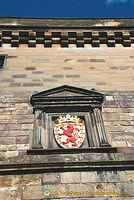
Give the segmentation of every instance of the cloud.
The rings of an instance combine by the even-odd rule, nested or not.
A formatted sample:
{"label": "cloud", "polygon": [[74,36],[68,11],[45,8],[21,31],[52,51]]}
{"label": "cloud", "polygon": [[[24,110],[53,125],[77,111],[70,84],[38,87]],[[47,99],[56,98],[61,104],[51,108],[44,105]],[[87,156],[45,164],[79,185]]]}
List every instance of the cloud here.
{"label": "cloud", "polygon": [[128,3],[126,2],[134,3],[134,0],[106,0],[107,5],[108,4],[117,3]]}

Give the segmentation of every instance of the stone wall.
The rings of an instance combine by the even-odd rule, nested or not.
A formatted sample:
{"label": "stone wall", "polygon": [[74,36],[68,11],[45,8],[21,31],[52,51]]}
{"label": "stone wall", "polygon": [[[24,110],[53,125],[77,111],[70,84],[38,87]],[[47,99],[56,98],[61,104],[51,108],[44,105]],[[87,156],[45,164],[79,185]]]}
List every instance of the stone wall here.
{"label": "stone wall", "polygon": [[19,200],[23,199],[24,200],[35,200],[39,199],[41,200],[45,199],[49,199],[44,197],[43,192],[46,189],[50,189],[51,193],[50,199],[83,199],[83,200],[94,199],[104,200],[113,199],[126,200],[124,199],[133,200],[134,196],[133,187],[134,189],[134,183],[128,178],[134,176],[130,171],[120,172],[111,172],[77,172],[75,173],[71,172],[67,173],[41,174],[15,175],[1,176],[0,179],[0,195],[1,199]]}
{"label": "stone wall", "polygon": [[106,130],[109,140],[113,147],[119,146],[128,147],[134,146],[134,138],[133,133],[134,117],[133,113],[134,109],[134,105],[133,96],[134,98],[133,83],[134,75],[133,75],[134,49],[133,47],[129,48],[124,48],[118,45],[114,48],[103,47],[99,48],[91,48],[93,47],[78,49],[80,48],[53,48],[49,49],[39,48],[28,48],[23,46],[19,48],[1,47],[1,54],[7,54],[7,56],[4,67],[0,72],[0,88],[1,92],[0,103],[0,128],[2,149],[6,149],[6,151],[14,151],[15,155],[17,155],[16,150],[23,151],[29,148],[29,139],[32,134],[33,128],[33,119],[32,108],[29,102],[31,95],[39,91],[41,91],[65,84],[71,85],[88,89],[94,88],[103,93],[105,97],[103,107],[103,117]]}
{"label": "stone wall", "polygon": [[[20,44],[17,48],[3,42],[2,47],[0,47],[0,55],[6,55],[4,66],[0,71],[0,166],[0,200],[23,200],[64,199],[98,199],[102,200],[115,199],[134,199],[134,194],[133,190],[134,186],[133,156],[134,150],[134,90],[133,86],[134,76],[133,70],[134,56],[134,45],[132,42],[131,47],[124,47],[120,44],[116,44],[115,47],[109,47],[104,44],[100,44],[100,47],[94,47],[90,44],[85,44],[83,48],[77,48],[75,44],[69,44],[67,48],[63,48],[58,44],[53,44],[51,48],[44,48],[42,44],[36,44],[35,48],[29,47],[25,44]],[[106,133],[109,141],[112,147],[117,147],[117,152],[68,154],[39,155],[27,155],[27,150],[30,150],[33,130],[34,117],[32,108],[29,101],[32,94],[41,91],[59,86],[65,84],[87,89],[94,88],[104,94],[104,100],[102,112]],[[42,192],[46,189],[50,189],[52,195],[46,198]],[[79,166],[78,169],[72,167],[77,161],[80,166],[84,163],[83,168]],[[51,168],[57,162],[62,168],[57,169]],[[69,162],[72,164],[70,168],[64,165]],[[52,166],[47,168],[46,163]]]}
{"label": "stone wall", "polygon": [[100,45],[103,47],[97,48],[91,47],[90,43],[86,48],[76,48],[76,46],[71,45],[70,48],[61,48],[56,45],[52,48],[45,48],[39,45],[35,48],[28,48],[27,45],[22,45],[18,48],[11,48],[9,44],[5,44],[1,49],[1,55],[6,53],[7,57],[3,70],[1,70],[0,77],[1,83],[0,88],[2,93],[13,92],[18,92],[18,88],[21,88],[21,92],[25,92],[29,91],[33,93],[37,90],[43,90],[64,84],[67,84],[89,89],[94,88],[103,92],[107,91],[108,93],[111,91],[133,91],[133,77],[134,47],[126,48],[121,45],[116,44],[116,47],[111,48],[104,45]]}

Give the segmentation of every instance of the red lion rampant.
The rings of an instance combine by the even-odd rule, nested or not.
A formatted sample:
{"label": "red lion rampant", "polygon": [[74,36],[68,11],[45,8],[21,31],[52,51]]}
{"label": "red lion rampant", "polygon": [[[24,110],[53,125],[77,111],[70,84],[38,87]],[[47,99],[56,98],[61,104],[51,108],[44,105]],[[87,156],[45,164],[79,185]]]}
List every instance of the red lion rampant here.
{"label": "red lion rampant", "polygon": [[74,143],[71,145],[74,146],[76,145],[76,139],[73,135],[73,131],[74,129],[73,125],[69,125],[68,124],[67,129],[64,129],[63,125],[61,128],[64,132],[63,133],[59,133],[59,135],[65,135],[69,137],[67,139],[66,142],[64,142],[65,144],[70,142]]}

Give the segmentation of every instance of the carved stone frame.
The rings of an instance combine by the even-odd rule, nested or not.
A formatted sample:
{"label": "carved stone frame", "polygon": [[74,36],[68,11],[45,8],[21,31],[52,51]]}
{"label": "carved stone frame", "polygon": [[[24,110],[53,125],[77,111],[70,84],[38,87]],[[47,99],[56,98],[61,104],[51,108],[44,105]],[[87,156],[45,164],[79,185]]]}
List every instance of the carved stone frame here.
{"label": "carved stone frame", "polygon": [[52,134],[53,130],[53,118],[58,116],[62,114],[63,115],[68,114],[76,115],[83,118],[84,120],[87,135],[86,136],[85,144],[79,148],[93,148],[108,147],[110,146],[107,139],[104,126],[101,112],[103,99],[103,95],[95,90],[88,90],[66,85],[64,85],[59,87],[44,91],[33,95],[30,101],[33,107],[34,113],[34,129],[32,143],[32,149],[42,149],[46,150],[55,149],[60,149],[60,147],[55,143],[54,139],[54,135]]}

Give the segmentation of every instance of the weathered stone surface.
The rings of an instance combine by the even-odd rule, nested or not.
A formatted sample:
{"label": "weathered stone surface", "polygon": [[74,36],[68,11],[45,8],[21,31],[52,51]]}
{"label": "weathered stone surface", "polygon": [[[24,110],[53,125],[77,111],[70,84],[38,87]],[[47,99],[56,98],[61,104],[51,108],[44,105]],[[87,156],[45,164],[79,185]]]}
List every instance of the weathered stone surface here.
{"label": "weathered stone surface", "polygon": [[0,176],[0,188],[11,187],[12,186],[19,185],[20,181],[20,176],[18,175],[12,175],[14,176],[8,175],[10,176]]}
{"label": "weathered stone surface", "polygon": [[35,59],[33,60],[32,61],[32,62],[39,63],[48,63],[50,61],[47,59]]}
{"label": "weathered stone surface", "polygon": [[74,183],[80,183],[80,172],[64,172],[66,173],[62,173],[60,174],[61,178],[61,183],[64,183],[62,184],[67,183],[65,184]]}
{"label": "weathered stone surface", "polygon": [[9,131],[10,130],[20,130],[21,128],[21,124],[6,124],[5,130]]}
{"label": "weathered stone surface", "polygon": [[33,124],[22,124],[22,130],[28,130],[26,129],[30,130],[28,129],[33,129]]}
{"label": "weathered stone surface", "polygon": [[39,174],[40,175],[34,174],[24,174],[26,175],[21,175],[21,182],[20,183],[23,187],[26,186],[39,185],[37,186],[41,185],[41,175]]}
{"label": "weathered stone surface", "polygon": [[16,139],[16,144],[25,144],[29,143],[29,136],[17,136]]}
{"label": "weathered stone surface", "polygon": [[15,106],[18,110],[19,109],[25,108],[25,109],[29,107],[29,104],[27,103],[16,103]]}
{"label": "weathered stone surface", "polygon": [[5,158],[14,157],[18,156],[18,151],[7,151],[5,154]]}
{"label": "weathered stone surface", "polygon": [[[134,75],[133,71],[134,55],[134,47],[133,43],[134,39],[133,23],[134,19],[103,19],[105,20],[77,19],[71,20],[51,19],[23,19],[1,18],[1,23],[4,23],[5,29],[0,32],[0,38],[3,37],[2,42],[7,41],[11,41],[13,47],[15,44],[18,48],[12,48],[8,43],[1,46],[1,53],[8,56],[3,69],[0,73],[0,152],[0,164],[10,164],[41,163],[68,162],[103,161],[114,160],[118,161],[123,160],[134,160],[134,153],[132,147],[134,147],[134,90],[133,85]],[[117,153],[97,153],[38,155],[27,155],[27,151],[30,147],[33,131],[34,116],[32,107],[29,103],[30,96],[37,91],[42,91],[65,84],[72,85],[87,89],[95,88],[105,94],[103,108],[103,117],[106,133],[112,147],[117,147]],[[39,174],[27,174],[4,176],[0,176],[0,200],[37,200],[46,199],[43,194],[43,189],[50,189],[52,194],[51,199],[79,199],[88,200],[86,199],[109,200],[111,199],[118,200],[134,199],[133,188],[133,170],[127,171],[96,171],[70,172]],[[120,40],[123,45],[129,45],[130,41],[132,46],[126,48],[116,42]],[[121,194],[117,193],[121,191],[125,191],[129,193],[129,197]],[[123,30],[124,26],[127,30],[130,25],[131,31]],[[17,20],[18,25],[14,25],[14,20]],[[67,29],[60,29],[62,24]],[[39,30],[32,30],[37,26]],[[67,48],[60,48],[60,41],[62,46]],[[10,22],[10,31],[7,26]],[[106,47],[106,43],[110,46],[116,47]],[[41,31],[39,26],[44,27]],[[28,26],[32,27],[30,32]],[[95,45],[101,47],[93,48]],[[105,27],[110,27],[106,30],[105,31]],[[19,45],[19,43],[28,43]],[[46,48],[47,45],[52,48]],[[81,46],[85,48],[76,48]],[[112,25],[112,32],[110,30]],[[109,192],[116,192],[111,194]]]}
{"label": "weathered stone surface", "polygon": [[128,183],[118,183],[116,184],[120,191],[125,191],[129,194],[126,196],[131,196],[129,197],[133,196],[134,198],[134,189],[133,191],[134,186],[134,182],[130,182]]}
{"label": "weathered stone surface", "polygon": [[35,186],[30,185],[32,186],[25,186],[23,192],[23,199],[34,200],[39,199],[43,199],[44,197],[43,193],[43,189],[42,186],[36,185],[38,186],[34,185]]}
{"label": "weathered stone surface", "polygon": [[100,182],[101,183],[110,182],[108,183],[113,182],[121,182],[126,181],[125,173],[124,172],[112,171],[99,171],[95,172],[81,172],[81,182],[84,183]]}
{"label": "weathered stone surface", "polygon": [[134,182],[134,171],[125,171],[126,179],[131,182]]}
{"label": "weathered stone surface", "polygon": [[91,161],[96,160],[96,161],[99,160],[97,161],[102,160],[114,160],[114,154],[110,153],[109,154],[105,153],[96,153],[98,154],[94,153],[88,153],[90,154],[86,153],[88,154],[80,153],[82,154],[78,155],[78,160],[84,161],[85,160]]}
{"label": "weathered stone surface", "polygon": [[19,200],[21,200],[22,194],[22,188],[14,186],[12,187],[10,187],[0,188],[0,199],[3,200],[1,199],[5,200],[3,199],[12,200],[16,200],[14,199]]}
{"label": "weathered stone surface", "polygon": [[0,131],[4,130],[5,126],[5,124],[0,124]]}
{"label": "weathered stone surface", "polygon": [[17,149],[16,143],[15,145],[7,145],[7,150],[12,151],[16,151]]}
{"label": "weathered stone surface", "polygon": [[35,70],[37,68],[35,67],[26,67],[25,70]]}
{"label": "weathered stone surface", "polygon": [[17,150],[20,151],[25,151],[29,150],[29,144],[17,144],[16,147]]}
{"label": "weathered stone surface", "polygon": [[[95,182],[99,182],[99,178],[97,176],[97,172],[91,171],[93,172],[81,172],[81,182],[84,183],[88,183],[91,182],[89,183]],[[105,176],[104,179],[106,179]]]}
{"label": "weathered stone surface", "polygon": [[46,185],[51,184],[49,185],[54,184],[56,185],[60,183],[60,174],[56,173],[52,174],[50,174],[46,173],[48,174],[43,174],[42,177],[42,184],[44,185]]}
{"label": "weathered stone surface", "polygon": [[113,96],[106,96],[106,100],[109,101],[114,101]]}
{"label": "weathered stone surface", "polygon": [[0,144],[2,145],[15,144],[15,137],[0,137]]}

